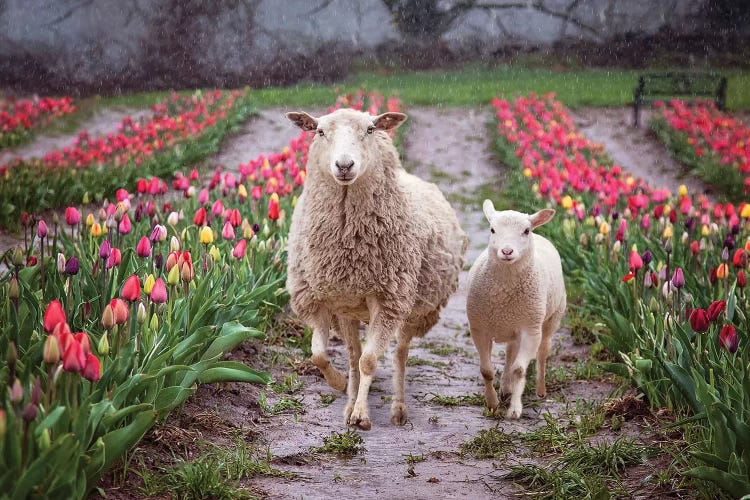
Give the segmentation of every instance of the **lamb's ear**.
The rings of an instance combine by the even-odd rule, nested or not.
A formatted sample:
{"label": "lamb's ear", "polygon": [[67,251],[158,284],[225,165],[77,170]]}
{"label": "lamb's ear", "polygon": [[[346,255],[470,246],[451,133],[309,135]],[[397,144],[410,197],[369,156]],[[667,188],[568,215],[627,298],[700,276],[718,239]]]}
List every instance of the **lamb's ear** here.
{"label": "lamb's ear", "polygon": [[494,215],[495,211],[494,205],[492,201],[488,199],[486,199],[483,203],[483,211],[485,215],[489,222],[493,222],[491,220],[492,215]]}
{"label": "lamb's ear", "polygon": [[313,131],[317,129],[318,124],[316,119],[310,115],[304,112],[290,112],[285,116],[290,120],[296,124],[300,129],[307,131]]}
{"label": "lamb's ear", "polygon": [[397,112],[386,112],[373,118],[373,125],[379,130],[389,131],[390,130],[395,129],[403,123],[407,119],[407,115]]}
{"label": "lamb's ear", "polygon": [[549,208],[543,209],[529,216],[533,229],[549,222],[553,218],[556,213],[554,209]]}

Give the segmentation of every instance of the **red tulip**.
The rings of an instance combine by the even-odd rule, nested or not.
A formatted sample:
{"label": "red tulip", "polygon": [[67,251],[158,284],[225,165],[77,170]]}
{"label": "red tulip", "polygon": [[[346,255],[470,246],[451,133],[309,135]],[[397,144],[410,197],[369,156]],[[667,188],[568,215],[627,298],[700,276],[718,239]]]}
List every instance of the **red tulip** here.
{"label": "red tulip", "polygon": [[124,324],[127,322],[129,315],[129,311],[127,306],[124,301],[118,298],[114,298],[116,299],[112,299],[109,305],[112,309],[114,321],[115,324]]}
{"label": "red tulip", "polygon": [[82,376],[89,381],[94,382],[100,380],[101,376],[101,372],[100,363],[97,357],[90,353],[86,357],[85,365],[82,371]]}
{"label": "red tulip", "polygon": [[740,289],[744,289],[747,283],[747,279],[744,270],[739,270],[736,279],[737,285]]}
{"label": "red tulip", "polygon": [[147,192],[148,188],[148,183],[145,178],[140,178],[137,182],[137,184],[136,189],[139,194],[144,194]]}
{"label": "red tulip", "polygon": [[743,268],[747,267],[748,263],[748,259],[746,251],[742,248],[738,248],[735,252],[733,256],[733,265],[738,268]]}
{"label": "red tulip", "polygon": [[709,307],[707,312],[708,318],[712,322],[716,320],[726,307],[726,301],[722,300],[717,301],[713,301]]}
{"label": "red tulip", "polygon": [[630,282],[635,276],[636,275],[632,272],[629,272],[621,278],[621,282]]}
{"label": "red tulip", "polygon": [[236,236],[235,233],[234,229],[232,225],[229,221],[227,221],[224,226],[222,232],[222,238],[226,240],[234,240]]}
{"label": "red tulip", "polygon": [[65,350],[63,357],[63,370],[70,372],[80,372],[84,367],[86,363],[86,357],[83,351],[81,344],[74,339]]}
{"label": "red tulip", "polygon": [[91,352],[90,344],[90,340],[88,336],[85,332],[79,332],[74,335],[74,339],[80,344],[83,351],[86,356]]}
{"label": "red tulip", "polygon": [[51,333],[59,323],[66,323],[66,317],[61,304],[59,300],[52,300],[47,307],[44,314],[43,321],[44,330],[48,333]]}
{"label": "red tulip", "polygon": [[165,284],[162,278],[157,278],[152,289],[150,297],[154,303],[165,303],[167,300],[167,292]]}
{"label": "red tulip", "polygon": [[261,198],[262,196],[262,187],[258,185],[251,187],[251,197],[256,200]]}
{"label": "red tulip", "polygon": [[110,269],[113,267],[119,266],[121,262],[121,253],[119,249],[113,246],[110,251],[109,258],[108,256],[105,268]]}
{"label": "red tulip", "polygon": [[631,272],[635,274],[640,269],[643,267],[643,261],[639,253],[635,250],[631,250],[629,263]]}
{"label": "red tulip", "polygon": [[235,245],[232,253],[235,258],[240,259],[244,258],[246,251],[246,246],[247,244],[245,239],[240,239]]}
{"label": "red tulip", "polygon": [[131,232],[132,228],[131,222],[129,217],[127,213],[123,214],[123,215],[122,219],[119,224],[118,229],[119,233],[122,234],[128,234]]}
{"label": "red tulip", "polygon": [[200,207],[196,212],[194,216],[194,224],[197,226],[201,226],[205,224],[206,223],[207,215],[206,210],[204,207]]}
{"label": "red tulip", "polygon": [[738,350],[739,340],[735,327],[732,325],[724,325],[721,330],[719,337],[719,341],[722,346],[726,348],[729,352],[734,353]]}
{"label": "red tulip", "polygon": [[273,193],[270,197],[268,204],[268,218],[272,220],[277,220],[279,217],[279,198],[278,194]]}
{"label": "red tulip", "polygon": [[67,207],[65,213],[65,218],[67,225],[74,226],[80,223],[81,219],[81,215],[77,208],[73,207]]}
{"label": "red tulip", "polygon": [[132,302],[138,300],[141,290],[140,283],[139,279],[137,275],[131,275],[125,282],[122,289],[121,293],[121,297],[126,300]]}
{"label": "red tulip", "polygon": [[693,330],[698,333],[702,333],[707,332],[710,324],[708,315],[705,309],[694,309],[690,315],[689,319],[690,325]]}
{"label": "red tulip", "polygon": [[139,257],[146,258],[150,256],[151,250],[151,244],[149,238],[144,236],[139,241],[136,247],[136,252]]}
{"label": "red tulip", "polygon": [[216,200],[212,206],[212,211],[213,215],[218,217],[219,216],[224,212],[224,206],[222,201],[220,200]]}

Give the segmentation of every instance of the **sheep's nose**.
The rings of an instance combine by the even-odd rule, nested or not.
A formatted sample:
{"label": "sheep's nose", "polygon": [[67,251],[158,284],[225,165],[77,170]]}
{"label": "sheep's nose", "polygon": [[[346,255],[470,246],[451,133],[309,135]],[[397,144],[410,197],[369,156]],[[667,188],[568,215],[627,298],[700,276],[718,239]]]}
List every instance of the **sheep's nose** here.
{"label": "sheep's nose", "polygon": [[339,171],[343,173],[345,173],[349,171],[352,167],[354,165],[354,161],[351,159],[339,159],[341,160],[336,160],[335,164]]}
{"label": "sheep's nose", "polygon": [[506,247],[502,249],[502,251],[503,255],[508,256],[512,255],[513,253],[513,249],[509,247]]}

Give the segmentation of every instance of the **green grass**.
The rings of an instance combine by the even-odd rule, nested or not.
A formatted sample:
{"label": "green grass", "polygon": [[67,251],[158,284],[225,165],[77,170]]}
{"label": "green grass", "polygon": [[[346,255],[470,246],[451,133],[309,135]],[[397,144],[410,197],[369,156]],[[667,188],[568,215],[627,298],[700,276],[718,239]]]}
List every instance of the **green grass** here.
{"label": "green grass", "polygon": [[514,443],[512,435],[506,434],[497,428],[482,429],[477,436],[471,440],[463,443],[459,449],[462,454],[473,456],[478,459],[499,458],[505,457],[511,449]]}
{"label": "green grass", "polygon": [[324,444],[320,447],[311,447],[311,451],[317,453],[330,453],[345,457],[351,457],[365,450],[363,438],[358,434],[348,429],[345,433],[340,433],[333,431],[330,436],[323,438]]}
{"label": "green grass", "polygon": [[304,413],[304,405],[301,398],[297,398],[282,396],[277,402],[272,405],[268,403],[266,393],[262,390],[258,399],[258,403],[265,415],[272,416],[284,413],[291,413],[295,414],[300,413]]}
{"label": "green grass", "polygon": [[227,450],[210,443],[202,443],[204,452],[192,461],[180,461],[172,466],[153,471],[142,465],[136,472],[144,482],[139,491],[145,496],[161,496],[168,493],[171,498],[182,499],[207,498],[223,499],[250,498],[252,494],[240,485],[240,481],[260,476],[294,478],[294,474],[281,471],[270,466],[272,457],[269,450],[261,450],[249,444],[239,436],[235,436],[232,445]]}
{"label": "green grass", "polygon": [[444,406],[452,407],[453,406],[483,406],[485,403],[485,399],[483,394],[477,393],[469,395],[455,396],[446,396],[433,393],[429,393],[430,398],[426,400],[428,402]]}
{"label": "green grass", "polygon": [[430,366],[440,368],[448,367],[449,363],[438,361],[429,360],[417,357],[410,357],[407,361],[407,366]]}
{"label": "green grass", "polygon": [[[284,106],[306,107],[326,105],[342,92],[351,92],[361,88],[380,91],[385,95],[396,95],[409,105],[439,105],[454,106],[487,105],[493,97],[499,95],[510,98],[518,94],[555,92],[560,100],[568,106],[617,106],[631,103],[637,76],[649,70],[597,69],[578,69],[563,71],[512,66],[492,66],[474,64],[458,69],[406,72],[399,70],[358,73],[334,85],[308,83],[282,88],[277,87],[253,91],[257,107]],[[750,109],[750,72],[722,71],[729,79],[727,102],[730,109]]]}

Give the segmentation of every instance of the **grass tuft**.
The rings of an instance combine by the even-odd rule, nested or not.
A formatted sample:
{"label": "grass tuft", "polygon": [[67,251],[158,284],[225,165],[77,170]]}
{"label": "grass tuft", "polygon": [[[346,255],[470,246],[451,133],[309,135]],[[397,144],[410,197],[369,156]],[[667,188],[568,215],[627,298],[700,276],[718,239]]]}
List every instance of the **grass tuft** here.
{"label": "grass tuft", "polygon": [[454,396],[445,396],[434,393],[429,393],[430,399],[427,400],[428,402],[444,406],[452,407],[455,406],[481,406],[485,405],[485,399],[483,394],[479,393],[475,393],[470,395]]}
{"label": "grass tuft", "polygon": [[497,428],[482,429],[478,436],[469,441],[464,442],[460,448],[461,453],[473,456],[478,459],[495,458],[501,458],[507,455],[514,443],[512,435],[506,434]]}
{"label": "grass tuft", "polygon": [[360,435],[350,429],[345,432],[341,433],[333,431],[330,436],[323,438],[324,444],[320,447],[311,447],[310,450],[316,453],[330,453],[345,457],[352,457],[365,450],[364,441]]}

